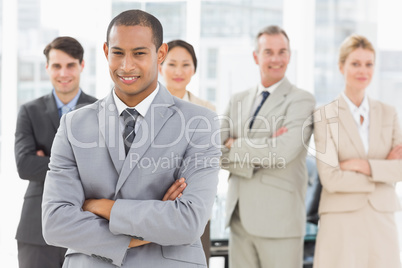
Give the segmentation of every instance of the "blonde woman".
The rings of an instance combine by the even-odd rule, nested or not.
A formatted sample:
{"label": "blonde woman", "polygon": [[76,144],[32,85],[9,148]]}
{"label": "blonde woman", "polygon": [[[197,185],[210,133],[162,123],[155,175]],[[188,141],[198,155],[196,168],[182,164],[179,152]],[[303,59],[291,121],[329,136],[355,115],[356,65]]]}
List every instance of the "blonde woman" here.
{"label": "blonde woman", "polygon": [[315,114],[315,129],[314,133],[317,152],[317,167],[323,187],[319,208],[320,220],[314,262],[314,268],[400,268],[397,229],[393,213],[401,207],[395,192],[395,183],[402,180],[402,134],[395,108],[368,97],[366,91],[374,73],[375,51],[371,43],[364,36],[352,35],[343,42],[340,49],[339,68],[345,80],[345,89],[335,101],[317,110]]}

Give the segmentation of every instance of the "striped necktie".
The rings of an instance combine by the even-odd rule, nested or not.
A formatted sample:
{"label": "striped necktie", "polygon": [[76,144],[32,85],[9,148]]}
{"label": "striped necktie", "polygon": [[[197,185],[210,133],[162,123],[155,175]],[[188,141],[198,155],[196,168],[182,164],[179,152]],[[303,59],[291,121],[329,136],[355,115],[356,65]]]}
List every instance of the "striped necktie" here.
{"label": "striped necktie", "polygon": [[123,135],[125,150],[126,156],[131,147],[131,145],[135,137],[135,125],[137,118],[139,114],[135,109],[131,108],[127,108],[122,112],[124,120],[124,126],[125,124]]}

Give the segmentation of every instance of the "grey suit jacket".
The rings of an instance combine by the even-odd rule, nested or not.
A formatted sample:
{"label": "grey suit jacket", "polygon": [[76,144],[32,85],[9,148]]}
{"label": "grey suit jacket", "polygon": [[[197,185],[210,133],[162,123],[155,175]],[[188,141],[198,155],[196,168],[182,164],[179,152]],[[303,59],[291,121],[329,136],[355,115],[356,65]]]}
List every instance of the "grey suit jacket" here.
{"label": "grey suit jacket", "polygon": [[[133,267],[205,267],[206,262],[200,239],[211,212],[218,180],[220,149],[219,125],[215,118],[216,114],[205,108],[172,97],[164,87],[160,85],[160,89],[139,128],[129,153],[125,159],[123,142],[118,123],[118,116],[112,94],[92,105],[68,114],[62,121],[53,145],[49,171],[46,179],[43,203],[43,231],[46,241],[51,244],[69,248],[64,267],[112,267],[116,266]],[[89,198],[104,198],[116,200],[109,221],[81,209],[84,201]],[[186,178],[187,186],[181,198],[174,201],[160,201],[171,184],[180,177]],[[127,249],[132,237],[152,242],[140,247]]]}
{"label": "grey suit jacket", "polygon": [[[257,93],[257,86],[233,96],[221,122],[221,139],[223,143],[229,136],[236,139],[230,150],[223,148],[222,167],[230,172],[226,209],[226,223],[229,227],[231,216],[238,202],[241,221],[248,232],[253,235],[274,238],[297,237],[303,236],[305,232],[306,211],[304,203],[307,184],[306,147],[312,133],[312,115],[315,104],[315,100],[311,93],[296,88],[285,77],[280,86],[270,95],[261,108],[251,130],[249,128],[253,104]],[[282,125],[287,128],[288,132],[276,138],[271,137]]]}
{"label": "grey suit jacket", "polygon": [[[17,168],[20,178],[24,180],[28,180],[29,184],[25,194],[20,221],[17,230],[16,239],[22,242],[39,245],[46,245],[42,235],[41,214],[41,204],[45,177],[48,169],[49,159],[52,143],[58,127],[60,119],[53,93],[46,95],[22,105],[18,115],[15,136],[15,156]],[[96,101],[97,99],[82,92],[77,102],[77,108]],[[41,157],[36,155],[37,150],[43,150],[46,157]]]}

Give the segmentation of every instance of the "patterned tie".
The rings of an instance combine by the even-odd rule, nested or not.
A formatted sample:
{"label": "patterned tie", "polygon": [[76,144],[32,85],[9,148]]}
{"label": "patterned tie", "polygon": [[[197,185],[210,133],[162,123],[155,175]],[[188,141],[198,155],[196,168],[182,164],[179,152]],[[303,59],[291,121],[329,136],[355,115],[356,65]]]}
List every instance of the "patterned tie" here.
{"label": "patterned tie", "polygon": [[132,143],[135,137],[135,125],[137,118],[139,114],[135,109],[131,108],[127,108],[122,112],[125,126],[124,130],[123,135],[125,150],[126,156],[130,148]]}
{"label": "patterned tie", "polygon": [[262,106],[269,95],[270,93],[267,91],[263,91],[262,93],[263,97],[253,116],[249,126],[250,130],[252,128],[255,118],[257,115]]}

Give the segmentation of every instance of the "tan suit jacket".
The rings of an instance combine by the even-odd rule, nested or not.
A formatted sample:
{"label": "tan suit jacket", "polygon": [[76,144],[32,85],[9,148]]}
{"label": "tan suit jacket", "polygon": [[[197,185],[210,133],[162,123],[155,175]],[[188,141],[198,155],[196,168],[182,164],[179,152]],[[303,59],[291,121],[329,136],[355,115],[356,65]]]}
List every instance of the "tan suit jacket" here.
{"label": "tan suit jacket", "polygon": [[[307,184],[306,153],[305,144],[307,147],[312,131],[312,121],[311,117],[315,106],[315,100],[312,94],[297,88],[285,78],[283,82],[268,98],[263,105],[250,131],[249,126],[253,106],[257,92],[257,86],[233,96],[221,122],[221,137],[223,144],[227,138],[232,137],[236,139],[230,150],[223,148],[222,167],[230,172],[227,198],[226,203],[226,225],[229,226],[231,217],[237,203],[239,207],[240,219],[244,227],[250,234],[262,237],[275,238],[300,237],[304,235],[305,231],[306,212],[304,203]],[[271,137],[282,125],[287,128],[288,132],[276,138]]]}
{"label": "tan suit jacket", "polygon": [[[314,132],[317,154],[317,167],[323,187],[319,209],[319,213],[355,211],[363,207],[369,202],[377,211],[386,212],[393,212],[401,208],[394,189],[396,181],[402,181],[402,160],[385,160],[391,149],[402,142],[402,135],[395,108],[369,98],[370,115],[369,136],[369,147],[368,154],[366,154],[354,120],[347,104],[343,97],[338,97],[335,101],[318,109],[314,114],[315,128]],[[367,159],[371,165],[372,176],[367,176],[363,174],[350,171],[342,171],[339,167],[339,162],[353,158]]]}
{"label": "tan suit jacket", "polygon": [[207,101],[199,98],[193,94],[189,91],[187,91],[189,99],[190,102],[200,106],[202,106],[209,109],[213,111],[216,111],[216,109],[214,105]]}

